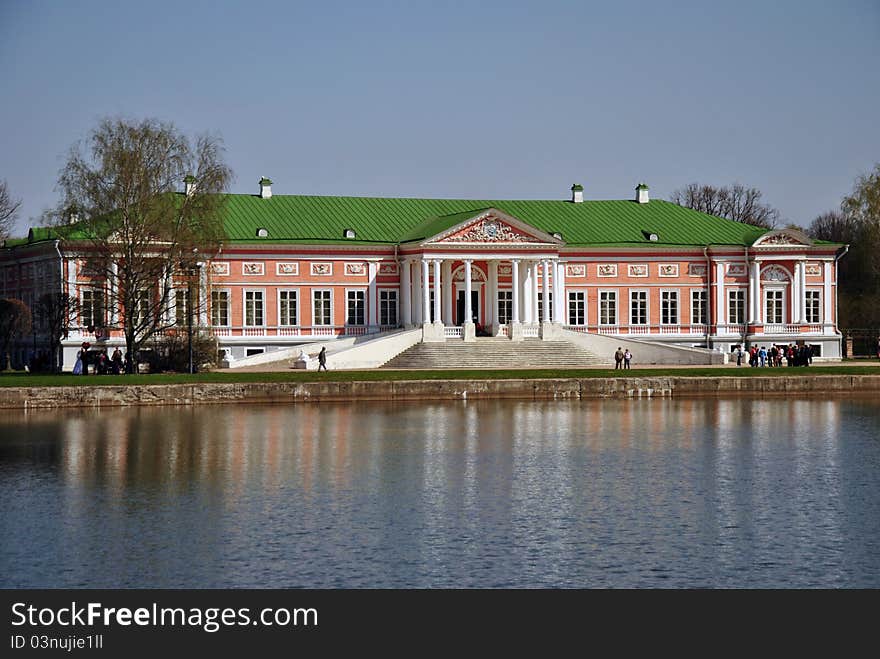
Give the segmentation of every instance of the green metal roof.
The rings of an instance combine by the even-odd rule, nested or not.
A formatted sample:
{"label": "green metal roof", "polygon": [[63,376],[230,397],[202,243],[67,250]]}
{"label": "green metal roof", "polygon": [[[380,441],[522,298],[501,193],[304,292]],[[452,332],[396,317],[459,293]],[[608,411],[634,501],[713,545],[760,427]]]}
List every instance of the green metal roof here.
{"label": "green metal roof", "polygon": [[[231,242],[283,242],[306,243],[322,242],[392,244],[427,238],[489,208],[496,208],[550,234],[559,232],[568,246],[633,245],[749,245],[766,230],[704,214],[667,201],[655,200],[642,204],[631,201],[585,201],[580,203],[558,200],[471,200],[274,195],[267,200],[255,195],[228,195],[224,213],[227,236]],[[357,241],[343,239],[343,231],[348,228],[356,230]],[[267,238],[256,238],[258,228],[268,229]],[[659,240],[651,243],[645,233],[657,233]]]}

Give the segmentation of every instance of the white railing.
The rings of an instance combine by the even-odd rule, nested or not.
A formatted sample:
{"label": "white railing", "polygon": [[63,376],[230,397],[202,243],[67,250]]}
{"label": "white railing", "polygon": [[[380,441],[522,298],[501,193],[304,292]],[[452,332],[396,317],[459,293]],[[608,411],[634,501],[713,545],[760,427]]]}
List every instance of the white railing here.
{"label": "white railing", "polygon": [[646,325],[642,325],[632,326],[632,325],[628,327],[628,334],[650,334],[650,326]]}
{"label": "white railing", "polygon": [[570,331],[581,333],[589,333],[589,328],[585,325],[564,325],[563,328]]}
{"label": "white railing", "polygon": [[459,326],[444,326],[444,337],[447,338],[459,339],[463,338],[463,328]]}
{"label": "white railing", "polygon": [[293,326],[282,326],[278,328],[277,333],[278,336],[301,336],[301,328]]}
{"label": "white railing", "polygon": [[716,328],[717,334],[725,334],[742,335],[745,331],[745,324],[719,324]]}
{"label": "white railing", "polygon": [[681,326],[677,325],[660,325],[659,330],[660,334],[681,334],[682,330]]}
{"label": "white railing", "polygon": [[214,337],[222,337],[231,336],[232,330],[230,327],[213,327],[209,329]]}
{"label": "white railing", "polygon": [[689,334],[705,335],[708,330],[708,326],[704,324],[693,324],[689,326]]}
{"label": "white railing", "polygon": [[616,335],[620,333],[620,329],[619,326],[613,325],[601,325],[596,328],[598,334],[607,335]]}
{"label": "white railing", "polygon": [[535,324],[523,324],[523,338],[538,338],[540,335],[540,326]]}
{"label": "white railing", "polygon": [[763,334],[779,334],[788,335],[810,333],[821,333],[822,329],[821,325],[778,324],[765,324]]}
{"label": "white railing", "polygon": [[338,327],[333,326],[316,326],[309,328],[312,336],[333,336],[337,334]]}
{"label": "white railing", "polygon": [[266,336],[266,327],[244,327],[243,330],[243,336]]}
{"label": "white railing", "polygon": [[510,335],[509,328],[509,324],[499,324],[498,329],[497,336],[509,337]]}

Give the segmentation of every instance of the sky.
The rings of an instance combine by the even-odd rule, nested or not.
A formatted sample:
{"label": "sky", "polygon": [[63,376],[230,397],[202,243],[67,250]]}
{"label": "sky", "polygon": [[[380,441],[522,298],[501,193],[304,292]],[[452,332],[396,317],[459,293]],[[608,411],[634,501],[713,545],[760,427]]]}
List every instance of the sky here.
{"label": "sky", "polygon": [[261,175],[273,179],[273,194],[499,199],[567,199],[573,182],[585,185],[585,199],[630,199],[638,181],[648,182],[653,198],[664,198],[690,182],[727,185],[737,182],[760,189],[787,222],[806,225],[819,214],[836,208],[857,178],[880,160],[880,0],[691,2],[443,1],[349,1],[173,2],[0,0],[0,177],[23,202],[17,226],[20,235],[58,200],[57,179],[69,150],[107,116],[171,121],[189,136],[207,132],[223,138],[226,162],[236,174],[231,192],[256,193]]}

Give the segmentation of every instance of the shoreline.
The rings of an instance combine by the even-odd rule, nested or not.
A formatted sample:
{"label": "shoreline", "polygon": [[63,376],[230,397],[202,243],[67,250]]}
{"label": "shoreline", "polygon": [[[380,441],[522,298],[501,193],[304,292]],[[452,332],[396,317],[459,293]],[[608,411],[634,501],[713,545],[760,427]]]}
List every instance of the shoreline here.
{"label": "shoreline", "polygon": [[674,398],[732,396],[774,397],[880,393],[880,373],[873,375],[752,376],[748,377],[723,376],[711,377],[642,375],[631,377],[554,378],[540,379],[474,379],[358,381],[252,382],[225,383],[205,382],[178,384],[111,384],[98,386],[0,387],[0,409],[108,408],[113,407],[180,405],[187,406],[231,403],[246,404],[377,400],[410,401],[488,399],[518,399],[529,400],[627,398]]}

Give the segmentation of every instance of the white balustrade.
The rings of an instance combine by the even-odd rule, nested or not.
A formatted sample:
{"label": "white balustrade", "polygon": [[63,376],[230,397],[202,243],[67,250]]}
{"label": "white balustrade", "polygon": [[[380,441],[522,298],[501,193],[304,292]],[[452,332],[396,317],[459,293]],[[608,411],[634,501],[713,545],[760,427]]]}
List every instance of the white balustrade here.
{"label": "white balustrade", "polygon": [[524,338],[540,338],[540,326],[536,324],[524,324],[523,327],[523,334],[522,334]]}
{"label": "white balustrade", "polygon": [[447,338],[459,339],[463,338],[463,328],[459,326],[444,326],[444,337]]}

